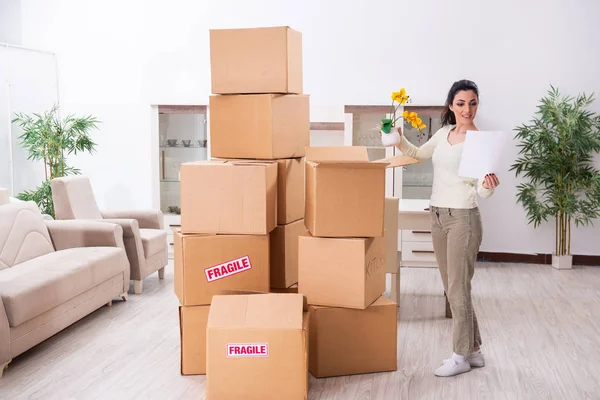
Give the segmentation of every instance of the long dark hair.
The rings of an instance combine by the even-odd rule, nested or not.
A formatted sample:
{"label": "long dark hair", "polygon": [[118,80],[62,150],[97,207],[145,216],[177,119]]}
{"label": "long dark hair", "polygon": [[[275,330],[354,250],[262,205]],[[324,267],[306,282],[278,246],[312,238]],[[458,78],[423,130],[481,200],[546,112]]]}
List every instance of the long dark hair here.
{"label": "long dark hair", "polygon": [[459,91],[466,91],[473,90],[479,99],[479,91],[477,85],[473,82],[469,80],[464,79],[454,83],[450,89],[448,93],[444,108],[441,115],[441,122],[442,126],[451,125],[456,124],[456,119],[454,113],[450,109],[450,105],[452,105],[454,98]]}

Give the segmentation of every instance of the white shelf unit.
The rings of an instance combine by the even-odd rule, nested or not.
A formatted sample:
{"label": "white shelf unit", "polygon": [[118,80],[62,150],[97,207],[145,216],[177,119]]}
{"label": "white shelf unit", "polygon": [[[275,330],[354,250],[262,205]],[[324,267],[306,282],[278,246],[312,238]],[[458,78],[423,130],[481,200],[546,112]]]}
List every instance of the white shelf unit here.
{"label": "white shelf unit", "polygon": [[181,217],[177,210],[180,206],[180,165],[183,163],[210,159],[207,105],[160,105],[152,107],[155,121],[154,136],[157,142],[157,160],[155,164],[158,175],[155,186],[155,198],[154,203],[160,208],[164,215],[164,228],[166,232],[169,245],[169,257],[173,259],[173,228],[181,226]]}

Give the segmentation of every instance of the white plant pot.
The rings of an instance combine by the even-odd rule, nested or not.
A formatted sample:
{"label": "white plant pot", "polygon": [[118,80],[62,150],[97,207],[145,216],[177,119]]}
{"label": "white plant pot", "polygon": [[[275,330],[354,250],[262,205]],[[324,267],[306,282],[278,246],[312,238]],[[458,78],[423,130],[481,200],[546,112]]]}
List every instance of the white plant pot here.
{"label": "white plant pot", "polygon": [[552,266],[556,269],[562,270],[567,269],[572,269],[572,255],[568,255],[560,256],[553,254],[552,257]]}
{"label": "white plant pot", "polygon": [[401,141],[401,139],[400,135],[398,131],[398,127],[393,127],[390,132],[389,134],[382,131],[381,132],[381,139],[382,143],[385,147],[398,145]]}

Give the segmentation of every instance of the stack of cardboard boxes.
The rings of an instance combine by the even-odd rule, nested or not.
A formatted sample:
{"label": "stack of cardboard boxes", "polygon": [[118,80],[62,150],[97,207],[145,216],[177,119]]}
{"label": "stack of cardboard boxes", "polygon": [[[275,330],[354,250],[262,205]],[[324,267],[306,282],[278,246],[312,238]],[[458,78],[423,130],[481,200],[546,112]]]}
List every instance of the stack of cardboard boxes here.
{"label": "stack of cardboard boxes", "polygon": [[[182,373],[207,373],[207,398],[305,398],[307,391],[308,314],[304,313],[303,296],[296,294],[267,294],[271,290],[286,291],[297,282],[297,237],[306,231],[304,224],[304,157],[310,136],[309,96],[302,94],[302,34],[287,27],[214,30],[210,32],[212,91],[209,107],[211,160],[181,164],[181,231],[175,233],[175,290],[180,300]],[[258,292],[266,294],[223,294],[230,290]]]}
{"label": "stack of cardboard boxes", "polygon": [[385,168],[414,163],[413,159],[400,157],[370,162],[365,147],[316,147],[306,149],[306,201],[305,222],[309,232],[299,237],[299,292],[307,298],[310,316],[309,371],[316,377],[324,377],[397,370],[397,304],[381,295],[385,290],[386,256],[386,241],[384,235],[385,187]]}

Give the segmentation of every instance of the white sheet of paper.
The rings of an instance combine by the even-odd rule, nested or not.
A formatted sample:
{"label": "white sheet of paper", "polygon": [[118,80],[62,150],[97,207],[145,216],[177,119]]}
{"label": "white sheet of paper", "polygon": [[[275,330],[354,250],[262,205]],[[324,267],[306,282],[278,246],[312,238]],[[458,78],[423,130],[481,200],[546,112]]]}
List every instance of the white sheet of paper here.
{"label": "white sheet of paper", "polygon": [[483,179],[486,174],[493,173],[497,174],[502,166],[502,158],[508,139],[508,135],[502,131],[467,131],[458,172],[459,176],[468,178]]}

